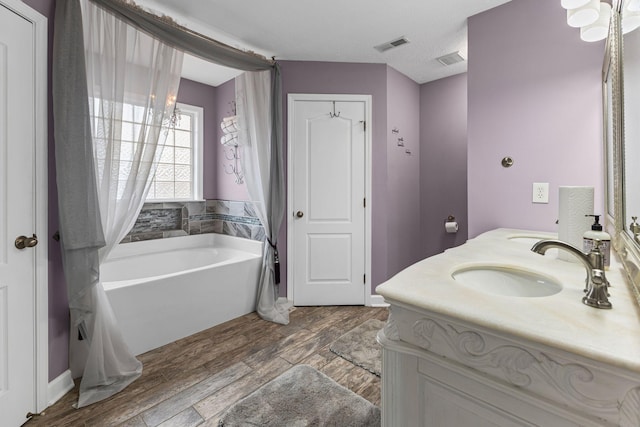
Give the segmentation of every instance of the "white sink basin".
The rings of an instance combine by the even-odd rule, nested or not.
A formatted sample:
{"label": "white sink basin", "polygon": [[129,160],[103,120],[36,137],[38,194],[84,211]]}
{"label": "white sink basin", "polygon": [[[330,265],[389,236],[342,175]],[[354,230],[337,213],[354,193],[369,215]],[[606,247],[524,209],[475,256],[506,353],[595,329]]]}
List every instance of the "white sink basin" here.
{"label": "white sink basin", "polygon": [[541,297],[553,295],[561,291],[562,287],[558,282],[545,276],[532,272],[520,269],[495,266],[476,266],[459,269],[451,275],[456,281],[466,286],[472,287],[478,290],[497,295],[519,297]]}
{"label": "white sink basin", "polygon": [[[520,235],[508,237],[508,240],[519,243],[526,247],[531,248],[535,244],[542,240],[548,239],[551,237],[543,237],[532,235]],[[553,258],[558,258],[558,248],[552,248],[547,251],[543,256],[549,256]]]}
{"label": "white sink basin", "polygon": [[532,246],[539,241],[544,239],[544,238],[532,236],[514,236],[508,238],[509,240],[524,244],[528,246]]}

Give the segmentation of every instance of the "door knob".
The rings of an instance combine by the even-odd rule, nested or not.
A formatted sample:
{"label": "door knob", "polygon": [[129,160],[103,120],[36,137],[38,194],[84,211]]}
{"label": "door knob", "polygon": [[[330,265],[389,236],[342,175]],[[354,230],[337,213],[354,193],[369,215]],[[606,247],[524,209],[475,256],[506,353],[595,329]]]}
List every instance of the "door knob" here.
{"label": "door knob", "polygon": [[302,218],[304,214],[303,213],[302,211],[297,211],[296,213],[296,217],[298,218]]}
{"label": "door knob", "polygon": [[35,247],[38,243],[37,237],[34,233],[32,237],[20,236],[16,238],[15,242],[15,246],[16,248],[21,250],[27,248]]}

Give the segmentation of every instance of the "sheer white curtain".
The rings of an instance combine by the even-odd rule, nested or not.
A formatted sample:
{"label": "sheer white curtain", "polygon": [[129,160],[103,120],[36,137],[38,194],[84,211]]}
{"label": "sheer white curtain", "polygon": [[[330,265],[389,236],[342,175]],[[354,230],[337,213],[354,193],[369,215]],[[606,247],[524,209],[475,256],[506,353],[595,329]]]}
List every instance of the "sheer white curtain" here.
{"label": "sheer white curtain", "polygon": [[[165,141],[168,119],[173,112],[182,66],[182,53],[139,31],[88,1],[82,1],[86,72],[90,120],[99,208],[105,243],[99,251],[99,263],[103,262],[113,247],[119,243],[132,227],[142,206]],[[82,374],[78,407],[85,406],[115,394],[136,379],[142,373],[142,365],[131,353],[124,342],[102,284],[98,282],[83,295],[84,304],[91,312],[79,314],[83,319],[72,319],[72,324],[83,324],[83,341],[71,336],[71,365],[75,375]],[[72,317],[79,315],[72,311]]]}
{"label": "sheer white curtain", "polygon": [[96,167],[99,202],[106,244],[100,251],[101,262],[131,229],[143,204],[159,159],[162,153],[168,130],[168,123],[174,109],[182,67],[183,53],[136,29],[90,2],[86,2],[83,16],[86,52],[87,81]]}
{"label": "sheer white curtain", "polygon": [[274,261],[277,257],[277,238],[284,209],[284,192],[282,183],[281,154],[280,138],[273,138],[273,132],[277,132],[277,121],[273,118],[279,116],[273,110],[273,95],[279,93],[279,88],[273,90],[271,86],[273,80],[270,73],[278,73],[277,68],[273,70],[246,72],[236,78],[236,101],[238,121],[238,140],[242,148],[241,160],[248,191],[268,240],[264,243],[262,268],[259,280],[256,307],[258,314],[264,319],[283,324],[288,324],[289,316],[287,303],[278,301],[276,281],[276,267]]}

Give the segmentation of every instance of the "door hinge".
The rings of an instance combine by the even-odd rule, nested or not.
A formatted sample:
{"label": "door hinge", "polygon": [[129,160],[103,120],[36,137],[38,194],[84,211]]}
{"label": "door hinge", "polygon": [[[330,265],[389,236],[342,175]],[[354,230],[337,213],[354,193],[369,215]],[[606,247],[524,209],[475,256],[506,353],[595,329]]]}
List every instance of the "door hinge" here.
{"label": "door hinge", "polygon": [[363,207],[367,208],[366,207],[366,198],[364,198],[363,201]]}
{"label": "door hinge", "polygon": [[366,274],[364,274],[363,277],[363,284],[366,284]]}
{"label": "door hinge", "polygon": [[366,132],[367,124],[366,126],[366,121],[361,121],[362,124],[363,122],[363,127],[365,132]]}

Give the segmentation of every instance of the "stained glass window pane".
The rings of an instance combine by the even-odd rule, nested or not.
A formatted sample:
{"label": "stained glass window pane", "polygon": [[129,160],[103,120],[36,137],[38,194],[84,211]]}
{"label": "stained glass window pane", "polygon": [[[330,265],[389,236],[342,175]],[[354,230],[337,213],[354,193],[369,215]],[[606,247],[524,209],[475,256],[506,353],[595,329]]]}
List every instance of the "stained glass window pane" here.
{"label": "stained glass window pane", "polygon": [[189,165],[175,165],[175,181],[178,182],[178,181],[185,182],[190,182],[192,178],[191,175],[191,166]]}
{"label": "stained glass window pane", "polygon": [[189,149],[175,147],[175,163],[178,164],[191,164],[191,155],[192,151]]}
{"label": "stained glass window pane", "polygon": [[155,177],[156,182],[174,181],[174,164],[166,164],[162,163],[157,166]]}
{"label": "stained glass window pane", "polygon": [[165,146],[162,152],[162,155],[160,159],[160,162],[165,163],[174,163],[174,148],[170,146]]}
{"label": "stained glass window pane", "polygon": [[191,115],[187,114],[181,114],[181,117],[178,124],[177,123],[176,129],[180,129],[185,130],[192,132],[193,131],[192,126],[192,119]]}
{"label": "stained glass window pane", "polygon": [[179,130],[175,130],[175,145],[181,147],[191,147],[191,133],[186,131]]}
{"label": "stained glass window pane", "polygon": [[145,107],[141,106],[135,106],[134,109],[134,113],[133,120],[137,123],[142,123],[144,116]]}
{"label": "stained glass window pane", "polygon": [[192,189],[191,182],[175,182],[175,194],[176,198],[187,198],[191,197],[192,191]]}
{"label": "stained glass window pane", "polygon": [[156,199],[171,199],[175,198],[174,182],[156,182]]}

